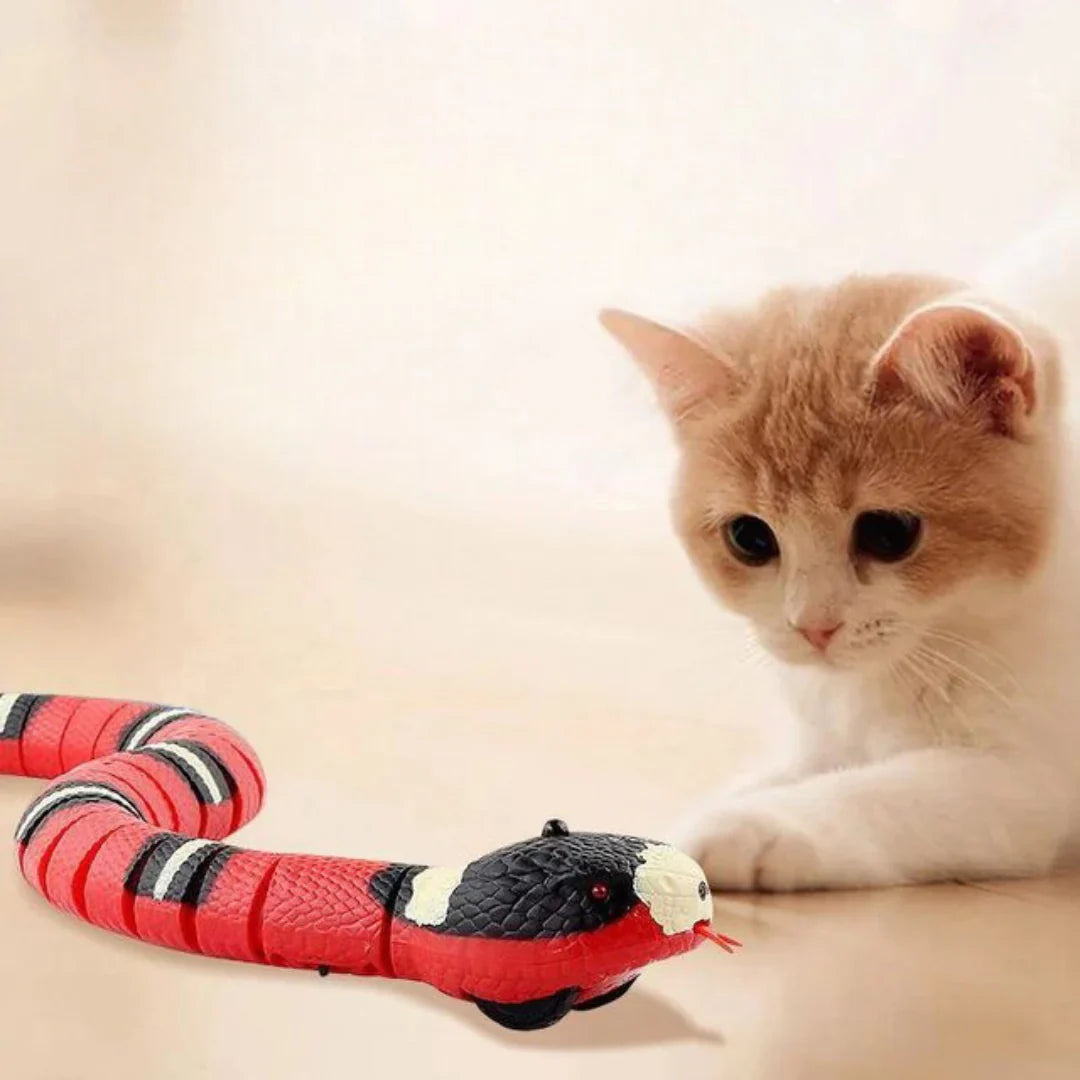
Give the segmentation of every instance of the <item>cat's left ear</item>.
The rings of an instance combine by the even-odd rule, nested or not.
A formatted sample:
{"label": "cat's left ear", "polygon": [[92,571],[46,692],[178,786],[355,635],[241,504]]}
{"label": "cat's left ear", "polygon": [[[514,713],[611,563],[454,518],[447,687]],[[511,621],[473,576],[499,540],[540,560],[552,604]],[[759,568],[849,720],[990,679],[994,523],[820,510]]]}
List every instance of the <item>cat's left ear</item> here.
{"label": "cat's left ear", "polygon": [[1024,436],[1038,405],[1036,368],[1032,351],[1019,329],[1005,318],[976,303],[945,302],[928,305],[909,316],[890,337],[872,362],[873,400],[886,405],[903,397],[915,399],[945,416],[969,415],[979,418],[991,432],[1016,439]]}
{"label": "cat's left ear", "polygon": [[622,310],[604,308],[599,315],[600,323],[634,358],[650,380],[661,405],[675,424],[691,419],[733,388],[734,378],[733,368],[727,358],[710,351],[706,346],[683,332]]}

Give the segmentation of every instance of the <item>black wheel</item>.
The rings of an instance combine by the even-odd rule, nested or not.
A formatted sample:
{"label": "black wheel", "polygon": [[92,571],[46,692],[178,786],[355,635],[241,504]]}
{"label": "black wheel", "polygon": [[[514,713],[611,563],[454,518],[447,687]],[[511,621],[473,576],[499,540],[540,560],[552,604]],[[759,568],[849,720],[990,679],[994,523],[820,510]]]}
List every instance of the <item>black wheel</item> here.
{"label": "black wheel", "polygon": [[626,994],[639,976],[635,976],[606,993],[571,1007],[577,1011],[586,1011],[602,1007],[616,1001]]}
{"label": "black wheel", "polygon": [[578,988],[572,986],[547,997],[519,1003],[503,1003],[474,999],[476,1005],[484,1015],[505,1028],[522,1031],[537,1030],[551,1026],[563,1018],[570,1011],[579,992]]}

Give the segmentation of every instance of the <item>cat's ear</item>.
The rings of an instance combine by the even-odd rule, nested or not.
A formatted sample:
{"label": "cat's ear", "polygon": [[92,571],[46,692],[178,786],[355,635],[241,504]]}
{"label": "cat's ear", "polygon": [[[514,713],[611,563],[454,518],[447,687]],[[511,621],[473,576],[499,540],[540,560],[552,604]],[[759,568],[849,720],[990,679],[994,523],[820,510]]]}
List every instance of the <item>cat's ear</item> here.
{"label": "cat's ear", "polygon": [[974,414],[985,422],[987,429],[1006,437],[1022,437],[1037,406],[1036,373],[1032,352],[1019,330],[1004,318],[975,303],[947,302],[928,305],[909,316],[885,343],[873,362],[873,400],[887,404],[901,397],[913,398],[944,415]]}
{"label": "cat's ear", "polygon": [[634,358],[649,378],[661,404],[672,420],[676,423],[690,419],[732,388],[733,378],[732,367],[726,357],[719,356],[685,333],[622,310],[604,308],[599,315],[600,323]]}

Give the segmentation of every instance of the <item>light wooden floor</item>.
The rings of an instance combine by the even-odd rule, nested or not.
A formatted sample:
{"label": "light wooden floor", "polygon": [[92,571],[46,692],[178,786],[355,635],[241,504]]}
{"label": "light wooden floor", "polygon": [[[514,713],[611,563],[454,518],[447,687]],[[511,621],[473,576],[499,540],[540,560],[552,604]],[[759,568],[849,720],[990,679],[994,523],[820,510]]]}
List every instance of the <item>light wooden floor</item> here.
{"label": "light wooden floor", "polygon": [[[796,277],[909,267],[966,275],[1069,199],[1080,171],[1077,5],[920,0],[880,4],[509,4],[118,0],[0,4],[0,687],[159,699],[199,706],[237,724],[259,748],[270,778],[269,805],[241,839],[252,846],[455,863],[536,830],[554,814],[576,827],[659,834],[696,794],[763,749],[771,686],[684,564],[663,521],[670,443],[634,373],[592,322],[598,305],[642,302],[659,316]],[[1061,1077],[1080,1075],[1080,885],[1075,880],[719,902],[718,925],[746,942],[738,957],[703,951],[652,970],[622,1003],[529,1038],[510,1036],[428,989],[249,969],[168,954],[99,933],[52,912],[20,883],[10,859],[0,861],[0,1073],[16,1080],[279,1080],[315,1076],[722,1078]],[[35,785],[0,777],[0,829],[11,829]]]}
{"label": "light wooden floor", "polygon": [[[61,545],[47,565],[28,564],[0,611],[0,640],[5,672],[22,686],[194,702],[242,727],[260,750],[271,781],[268,806],[242,839],[253,846],[454,862],[535,831],[547,816],[562,815],[574,826],[657,833],[699,785],[722,773],[756,745],[745,724],[766,702],[707,668],[676,625],[635,626],[623,589],[634,580],[666,580],[688,638],[714,616],[661,548],[624,561],[550,543],[545,548],[471,530],[325,494],[286,498],[271,485],[196,477],[168,479],[175,507],[119,518],[115,537]],[[19,1080],[224,1076],[266,1077],[336,1076],[406,1066],[414,1076],[513,1076],[924,1077],[1065,1077],[1080,1069],[1080,1035],[1073,1016],[1080,989],[1080,881],[1065,880],[718,901],[717,924],[746,943],[735,958],[707,949],[651,970],[620,1004],[529,1037],[509,1035],[427,988],[256,970],[169,954],[100,933],[53,912],[25,888],[9,860],[0,872],[0,977],[7,1023],[22,1036],[4,1051]],[[33,784],[0,780],[0,818],[12,825]],[[699,695],[713,696],[714,720],[703,725]],[[685,682],[685,664],[705,672],[693,685]]]}

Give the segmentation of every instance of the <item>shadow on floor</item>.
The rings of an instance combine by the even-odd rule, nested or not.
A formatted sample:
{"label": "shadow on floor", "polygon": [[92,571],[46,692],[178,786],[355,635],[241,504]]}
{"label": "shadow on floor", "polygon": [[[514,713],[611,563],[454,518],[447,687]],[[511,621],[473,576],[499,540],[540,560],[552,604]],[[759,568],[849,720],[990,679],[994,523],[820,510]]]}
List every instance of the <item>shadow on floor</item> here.
{"label": "shadow on floor", "polygon": [[393,992],[402,994],[427,1007],[440,1010],[473,1028],[479,1034],[504,1044],[537,1051],[550,1051],[629,1048],[685,1041],[724,1045],[724,1035],[719,1031],[702,1028],[667,1000],[645,988],[636,987],[625,997],[607,1007],[583,1013],[572,1013],[551,1028],[535,1032],[516,1032],[502,1028],[486,1018],[475,1007],[439,994],[420,984],[406,983],[388,983]]}
{"label": "shadow on floor", "polygon": [[59,525],[36,522],[20,528],[9,523],[0,533],[0,600],[8,604],[69,603],[111,593],[129,580],[136,561],[133,553],[122,540],[109,538],[102,529],[76,524],[62,530]]}

